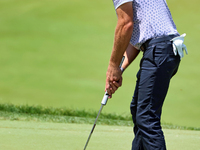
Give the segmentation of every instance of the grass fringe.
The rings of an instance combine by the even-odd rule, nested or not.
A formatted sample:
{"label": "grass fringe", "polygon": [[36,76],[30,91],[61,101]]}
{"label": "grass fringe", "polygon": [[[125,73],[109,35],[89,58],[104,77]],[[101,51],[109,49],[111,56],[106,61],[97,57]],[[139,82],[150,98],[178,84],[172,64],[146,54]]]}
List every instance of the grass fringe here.
{"label": "grass fringe", "polygon": [[[74,109],[66,108],[58,108],[50,107],[36,106],[22,105],[4,104],[0,104],[0,111],[3,111],[15,113],[35,114],[43,114],[50,115],[67,116],[85,117],[88,118],[96,118],[98,112],[90,110],[89,111],[83,110]],[[101,113],[101,118],[106,119],[123,120],[127,121],[131,121],[131,116],[124,116],[118,115],[114,113],[111,114]]]}
{"label": "grass fringe", "polygon": [[[4,104],[0,104],[0,120],[11,120],[32,121],[43,121],[47,122],[68,123],[82,123],[93,124],[97,115],[98,112],[97,112],[90,110],[89,111],[83,110],[76,110],[64,108],[58,108],[48,107],[36,106],[22,105]],[[129,126],[133,126],[131,116],[124,116],[116,114],[111,114],[101,113],[101,114],[97,122],[97,124],[108,125]],[[167,123],[162,123],[162,127],[166,129],[174,129],[189,130],[193,130],[200,131],[200,128],[191,127],[179,126]]]}

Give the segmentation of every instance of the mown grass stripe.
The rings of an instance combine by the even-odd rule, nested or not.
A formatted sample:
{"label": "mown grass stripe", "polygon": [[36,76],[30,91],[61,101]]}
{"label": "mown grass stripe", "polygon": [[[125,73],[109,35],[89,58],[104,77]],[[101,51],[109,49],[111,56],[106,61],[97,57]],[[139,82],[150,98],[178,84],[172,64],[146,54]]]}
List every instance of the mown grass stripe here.
{"label": "mown grass stripe", "polygon": [[[61,116],[53,115],[39,114],[35,114],[29,115],[31,114],[16,113],[1,111],[0,112],[0,120],[8,120],[27,121],[31,121],[48,122],[65,123],[69,123],[86,124],[93,124],[95,119],[95,118],[78,117],[74,116]],[[111,119],[107,119],[99,118],[97,124],[105,125],[109,125],[126,126],[133,126],[132,121],[116,120]]]}
{"label": "mown grass stripe", "polygon": [[[79,117],[94,118],[96,117],[98,112],[96,112],[91,110],[85,111],[87,110],[82,110],[66,108],[58,108],[48,107],[36,106],[22,105],[4,104],[0,104],[0,111],[4,111],[16,113],[36,114],[46,114],[51,115],[68,116],[74,116]],[[123,116],[116,114],[111,114],[101,113],[101,118],[107,119],[124,120],[131,121],[131,116]]]}
{"label": "mown grass stripe", "polygon": [[[95,119],[98,113],[91,110],[89,111],[83,110],[76,110],[64,108],[56,108],[50,107],[34,106],[22,105],[4,104],[0,104],[0,120],[12,120],[33,121],[42,121],[47,122],[68,123],[76,123],[93,124]],[[101,113],[101,114],[97,122],[97,124],[108,125],[129,126],[133,126],[132,120],[130,116],[122,116],[115,114],[111,114]],[[167,123],[162,123],[162,127],[166,129],[173,129],[192,130],[196,130],[200,131],[200,128],[191,127],[179,126]]]}

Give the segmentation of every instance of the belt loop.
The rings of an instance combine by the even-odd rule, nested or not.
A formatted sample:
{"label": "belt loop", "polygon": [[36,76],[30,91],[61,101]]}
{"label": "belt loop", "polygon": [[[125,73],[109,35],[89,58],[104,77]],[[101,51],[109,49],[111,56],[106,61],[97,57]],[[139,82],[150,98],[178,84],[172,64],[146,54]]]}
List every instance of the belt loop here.
{"label": "belt loop", "polygon": [[145,44],[144,43],[141,45],[139,50],[143,52],[146,50]]}
{"label": "belt loop", "polygon": [[149,42],[153,39],[149,39],[147,40],[141,45],[140,50],[144,52],[145,52],[146,48],[147,49]]}

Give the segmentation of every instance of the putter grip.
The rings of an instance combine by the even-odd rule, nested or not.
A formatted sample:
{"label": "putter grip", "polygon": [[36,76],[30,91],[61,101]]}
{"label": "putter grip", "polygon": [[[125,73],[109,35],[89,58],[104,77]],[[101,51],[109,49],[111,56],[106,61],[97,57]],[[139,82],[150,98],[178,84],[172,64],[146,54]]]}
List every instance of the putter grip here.
{"label": "putter grip", "polygon": [[[101,103],[102,105],[106,105],[108,98],[109,94],[106,92],[108,91],[106,91],[103,98]],[[123,56],[120,64],[119,67],[121,67],[125,58],[125,56]]]}

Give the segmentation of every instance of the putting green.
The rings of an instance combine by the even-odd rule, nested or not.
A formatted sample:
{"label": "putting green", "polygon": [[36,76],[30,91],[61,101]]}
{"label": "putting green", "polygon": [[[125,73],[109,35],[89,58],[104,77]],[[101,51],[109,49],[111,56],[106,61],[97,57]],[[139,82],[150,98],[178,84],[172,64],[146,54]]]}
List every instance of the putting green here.
{"label": "putting green", "polygon": [[[106,72],[113,44],[114,31],[117,19],[114,9],[112,1],[104,0],[95,1],[89,0],[58,0],[1,0],[0,3],[0,44],[1,48],[0,63],[1,72],[0,75],[0,103],[9,103],[17,105],[40,105],[46,107],[63,107],[98,111],[104,92]],[[200,121],[199,117],[200,111],[200,94],[199,90],[200,80],[199,81],[200,72],[199,65],[200,61],[199,57],[200,53],[198,46],[200,39],[199,33],[200,29],[199,9],[200,1],[196,0],[189,2],[185,0],[167,0],[171,12],[180,34],[186,33],[185,43],[188,49],[189,55],[184,57],[178,72],[171,82],[169,91],[164,104],[162,115],[162,122],[171,123],[175,125],[193,127],[200,127]],[[139,68],[139,62],[142,55],[141,53],[130,67],[123,73],[123,86],[113,96],[103,111],[107,113],[130,114],[129,108],[136,80],[136,74]]]}
{"label": "putting green", "polygon": [[[0,148],[8,150],[36,150],[34,149],[41,150],[47,149],[50,150],[79,150],[83,149],[86,141],[93,125],[81,124],[76,124],[54,123],[43,122],[25,121],[10,121],[0,120],[0,129],[1,137]],[[88,145],[87,150],[106,150],[110,149],[121,150],[127,150],[131,148],[131,142],[133,138],[132,129],[131,127],[117,126],[109,126],[97,125]],[[166,139],[167,147],[170,150],[198,150],[200,146],[199,142],[200,140],[200,131],[178,130],[173,130],[165,129],[164,131]]]}

